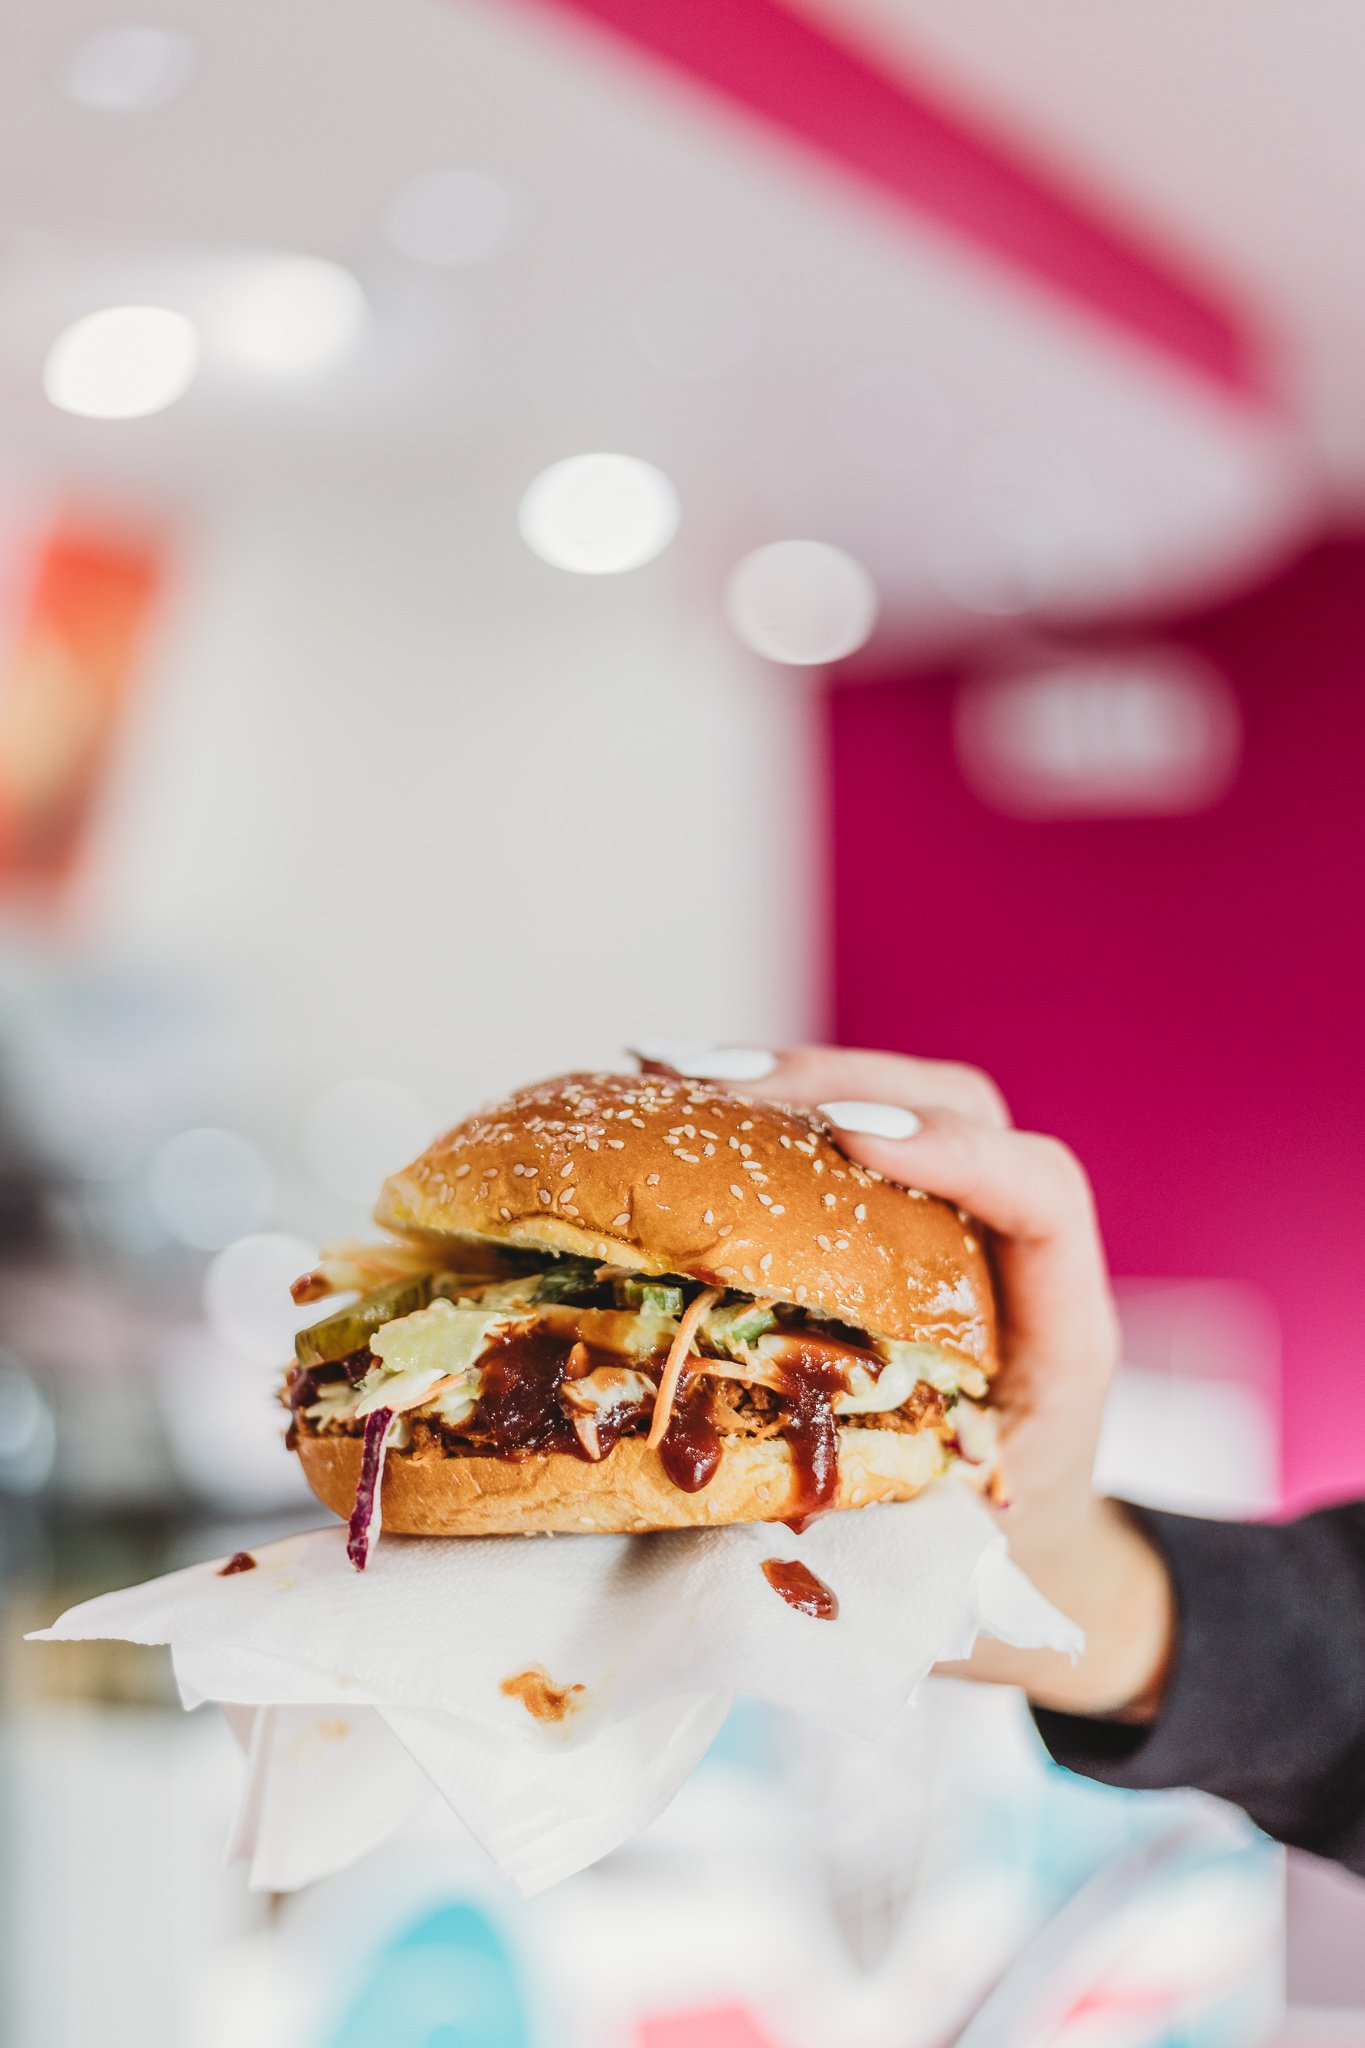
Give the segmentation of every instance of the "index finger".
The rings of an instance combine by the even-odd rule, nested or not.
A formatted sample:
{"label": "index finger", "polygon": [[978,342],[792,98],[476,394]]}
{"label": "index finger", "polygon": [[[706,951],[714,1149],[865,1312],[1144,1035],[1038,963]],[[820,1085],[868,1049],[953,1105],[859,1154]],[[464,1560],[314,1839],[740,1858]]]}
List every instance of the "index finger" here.
{"label": "index finger", "polygon": [[770,1051],[754,1047],[715,1047],[688,1041],[642,1041],[630,1049],[641,1062],[663,1066],[693,1078],[710,1080],[755,1098],[810,1107],[829,1100],[854,1098],[911,1108],[939,1104],[990,1125],[1007,1128],[1012,1120],[1002,1092],[986,1073],[968,1064],[878,1051],[816,1045]]}

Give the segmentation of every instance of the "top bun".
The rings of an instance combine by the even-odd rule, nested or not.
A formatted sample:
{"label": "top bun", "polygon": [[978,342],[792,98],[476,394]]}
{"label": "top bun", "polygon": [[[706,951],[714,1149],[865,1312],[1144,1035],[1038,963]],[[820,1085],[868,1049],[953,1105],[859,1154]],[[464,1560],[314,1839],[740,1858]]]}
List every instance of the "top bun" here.
{"label": "top bun", "polygon": [[995,1349],[994,1303],[987,1259],[972,1219],[936,1197],[903,1188],[852,1162],[836,1148],[824,1119],[806,1109],[759,1101],[686,1078],[590,1073],[558,1077],[519,1091],[457,1125],[383,1185],[375,1219],[390,1230],[576,1254],[643,1273],[677,1273],[714,1285],[792,1302],[886,1338],[933,1344],[992,1369]]}

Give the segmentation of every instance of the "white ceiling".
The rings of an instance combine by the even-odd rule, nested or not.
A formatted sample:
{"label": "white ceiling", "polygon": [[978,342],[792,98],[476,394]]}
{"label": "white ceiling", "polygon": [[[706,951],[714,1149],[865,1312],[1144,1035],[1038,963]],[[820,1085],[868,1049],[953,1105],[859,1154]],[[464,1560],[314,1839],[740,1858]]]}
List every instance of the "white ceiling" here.
{"label": "white ceiling", "polygon": [[[72,34],[111,13],[84,0],[10,0],[0,30],[0,421],[11,492],[184,511],[280,493],[441,494],[515,549],[514,505],[528,477],[558,456],[602,446],[648,456],[678,482],[685,516],[670,562],[696,589],[715,592],[738,554],[766,540],[803,534],[849,547],[877,577],[890,627],[904,634],[960,630],[1019,582],[1080,609],[1164,598],[1240,574],[1300,529],[1317,504],[1318,468],[1297,425],[1254,416],[1117,337],[611,42],[538,7],[460,0],[163,0],[155,18],[189,26],[203,43],[200,73],[176,103],[147,115],[97,115],[63,101],[50,82]],[[1083,0],[1031,0],[1027,10],[965,0],[946,10],[900,0],[836,0],[843,21],[904,53],[927,49],[934,71],[999,109],[1226,275],[1285,340],[1289,384],[1320,448],[1349,408],[1348,335],[1365,322],[1365,276],[1345,274],[1349,81],[1321,54],[1308,66],[1279,7],[1209,3],[1196,32],[1172,3],[1087,11]],[[56,413],[40,391],[44,350],[66,321],[106,303],[155,300],[207,318],[215,279],[243,250],[307,250],[351,265],[375,309],[370,337],[353,361],[301,388],[252,385],[213,356],[181,405],[146,420],[101,423]],[[391,251],[379,226],[387,197],[404,178],[442,164],[491,172],[521,189],[530,226],[512,248],[478,270],[431,272]],[[753,305],[758,347],[725,378],[682,383],[644,361],[630,331],[642,293],[688,275],[735,285]],[[833,394],[868,364],[912,371],[944,429],[919,468],[876,468],[849,452],[832,425]],[[1331,233],[1276,178],[1324,188],[1341,155]],[[1312,0],[1306,11],[1345,44],[1346,1]]]}
{"label": "white ceiling", "polygon": [[1097,6],[1093,0],[1033,0],[1015,8],[987,0],[789,0],[829,30],[980,119],[1174,251],[1233,307],[1241,306],[1270,351],[1286,400],[1334,485],[1357,503],[1365,494],[1365,266],[1359,259],[1365,224],[1365,137],[1360,84],[1365,71],[1365,11],[1353,0],[1154,0]]}

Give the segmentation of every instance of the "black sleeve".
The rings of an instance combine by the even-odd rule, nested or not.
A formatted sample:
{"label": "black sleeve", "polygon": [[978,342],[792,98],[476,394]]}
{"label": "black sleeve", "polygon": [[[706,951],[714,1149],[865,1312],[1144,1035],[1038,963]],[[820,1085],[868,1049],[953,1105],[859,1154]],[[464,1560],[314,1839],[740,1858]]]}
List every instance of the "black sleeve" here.
{"label": "black sleeve", "polygon": [[1284,1525],[1226,1523],[1132,1509],[1164,1557],[1172,1577],[1178,1618],[1175,1658],[1156,1723],[1141,1727],[1035,1709],[1036,1723],[1053,1760],[1095,1780],[1132,1789],[1195,1787],[1236,1803],[1268,1834],[1365,1873],[1365,1502],[1325,1510]]}

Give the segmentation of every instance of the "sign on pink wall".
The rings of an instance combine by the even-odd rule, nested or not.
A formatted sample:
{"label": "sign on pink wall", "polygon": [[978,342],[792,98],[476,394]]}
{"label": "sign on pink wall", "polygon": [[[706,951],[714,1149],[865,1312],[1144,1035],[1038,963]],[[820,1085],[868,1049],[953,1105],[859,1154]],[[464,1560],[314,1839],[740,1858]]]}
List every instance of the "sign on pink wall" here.
{"label": "sign on pink wall", "polygon": [[1143,628],[1142,639],[1221,677],[1234,695],[1241,726],[1236,773],[1204,808],[1021,816],[969,787],[955,748],[955,703],[981,664],[841,679],[827,693],[832,879],[830,1028],[840,1040],[962,1056],[986,1065],[1001,1079],[1019,1121],[1059,1131],[1090,1166],[1114,1269],[1125,1276],[1230,1278],[1265,1290],[1283,1334],[1283,1450],[1286,1497],[1297,1502],[1365,1488],[1365,541],[1322,544],[1271,584],[1216,610]]}

